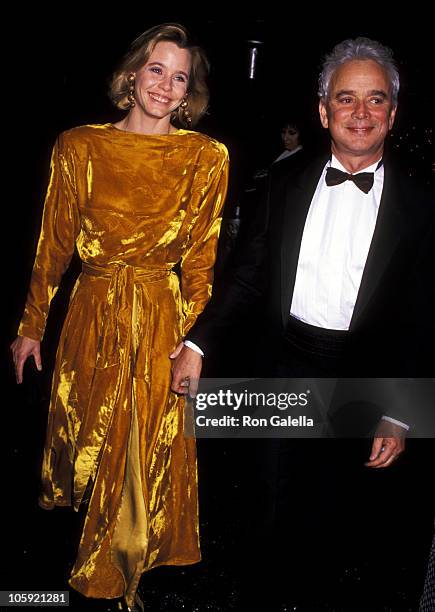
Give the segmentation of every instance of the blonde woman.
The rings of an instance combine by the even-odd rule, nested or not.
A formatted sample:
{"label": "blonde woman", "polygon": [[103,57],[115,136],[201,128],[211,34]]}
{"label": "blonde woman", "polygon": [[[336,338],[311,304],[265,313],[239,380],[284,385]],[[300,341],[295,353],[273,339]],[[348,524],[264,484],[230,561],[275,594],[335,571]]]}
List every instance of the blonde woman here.
{"label": "blonde woman", "polygon": [[16,340],[11,344],[18,383],[22,381],[23,364],[31,355],[41,370],[40,346],[51,301],[76,247],[84,267],[74,287],[59,343],[53,379],[39,503],[44,509],[72,505],[77,512],[84,503],[86,514],[76,561],[68,583],[89,598],[120,598],[129,610],[141,605],[136,591],[142,573],[156,566],[192,564],[200,560],[198,529],[196,456],[194,441],[183,436],[183,406],[181,397],[171,391],[171,355],[210,298],[217,241],[227,183],[228,157],[225,145],[190,129],[204,112],[209,99],[205,80],[209,65],[201,48],[192,45],[183,25],[164,24],[148,30],[135,40],[113,78],[110,95],[117,106],[128,111],[119,123],[80,126],[60,134],[54,147],[40,236],[26,305]]}

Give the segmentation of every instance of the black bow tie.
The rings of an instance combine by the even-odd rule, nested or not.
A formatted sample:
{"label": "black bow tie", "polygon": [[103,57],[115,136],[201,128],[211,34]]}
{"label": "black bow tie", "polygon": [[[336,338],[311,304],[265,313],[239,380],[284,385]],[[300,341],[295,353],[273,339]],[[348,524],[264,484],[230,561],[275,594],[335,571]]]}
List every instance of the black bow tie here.
{"label": "black bow tie", "polygon": [[356,174],[350,174],[330,166],[327,170],[325,179],[328,186],[332,186],[340,184],[348,180],[353,181],[358,188],[367,194],[373,186],[374,180],[374,172],[363,172]]}

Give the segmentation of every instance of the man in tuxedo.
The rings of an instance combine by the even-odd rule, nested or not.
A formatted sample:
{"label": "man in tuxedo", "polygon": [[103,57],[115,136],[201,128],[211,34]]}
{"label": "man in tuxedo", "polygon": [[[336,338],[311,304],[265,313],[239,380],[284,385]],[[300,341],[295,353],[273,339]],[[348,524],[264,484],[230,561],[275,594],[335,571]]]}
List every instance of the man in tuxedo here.
{"label": "man in tuxedo", "polygon": [[[384,142],[396,116],[399,76],[390,51],[375,41],[360,38],[339,43],[325,60],[319,83],[319,109],[321,124],[331,135],[331,153],[325,158],[318,159],[278,189],[271,188],[269,200],[254,224],[248,244],[225,288],[213,297],[183,343],[173,353],[173,390],[184,393],[199,378],[202,362],[198,348],[207,354],[225,329],[244,314],[259,297],[266,293],[268,319],[260,324],[266,326],[271,348],[268,360],[275,356],[276,372],[290,376],[319,376],[394,377],[431,376],[431,354],[434,323],[433,308],[433,202],[426,188],[415,184],[384,155]],[[394,435],[386,439],[375,439],[371,455],[374,467],[389,466],[403,449],[403,439]],[[394,417],[388,417],[394,433],[401,434],[407,425]],[[310,345],[308,354],[301,349],[301,343]]]}
{"label": "man in tuxedo", "polygon": [[[396,117],[399,77],[390,50],[375,41],[359,38],[339,43],[325,59],[319,81],[319,111],[321,124],[330,134],[331,150],[328,156],[312,161],[305,169],[275,190],[272,183],[263,219],[258,219],[245,251],[224,290],[215,294],[182,345],[173,354],[173,391],[194,393],[201,370],[202,350],[206,357],[224,330],[243,315],[260,296],[267,295],[267,318],[258,324],[266,328],[270,341],[269,362],[274,361],[270,375],[287,377],[433,377],[434,300],[433,281],[434,209],[433,200],[426,189],[413,183],[385,154],[384,143]],[[284,440],[268,441],[269,459],[263,452],[259,463],[269,464],[258,477],[261,485],[277,481],[272,497],[275,509],[287,490],[294,496],[294,483],[288,473],[290,462],[313,458],[313,445],[288,443]],[[394,406],[382,406],[380,426],[374,436],[366,466],[375,470],[392,465],[404,449],[408,418]],[[348,462],[355,441],[343,446],[334,446],[338,466]],[[319,445],[314,452],[314,464],[319,464]],[[291,502],[282,505],[287,513]],[[275,511],[272,521],[279,522]],[[374,490],[371,502],[377,502]],[[321,444],[329,440],[310,441]]]}

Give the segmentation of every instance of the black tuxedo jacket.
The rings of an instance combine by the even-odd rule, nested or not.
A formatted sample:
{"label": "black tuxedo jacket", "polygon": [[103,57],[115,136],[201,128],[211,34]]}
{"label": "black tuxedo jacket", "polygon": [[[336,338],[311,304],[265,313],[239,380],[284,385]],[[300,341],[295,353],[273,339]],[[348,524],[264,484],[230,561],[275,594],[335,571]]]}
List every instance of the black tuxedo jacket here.
{"label": "black tuxedo jacket", "polygon": [[268,173],[274,182],[283,178],[285,179],[285,175],[289,176],[302,169],[303,166],[306,166],[306,158],[307,152],[305,148],[303,148],[279,161],[274,161],[269,167]]}
{"label": "black tuxedo jacket", "polygon": [[[435,252],[434,217],[435,203],[433,191],[424,185],[418,185],[386,158],[383,191],[376,225],[349,329],[349,339],[343,376],[364,377],[429,377],[434,375],[435,301]],[[327,158],[322,157],[285,181],[272,179],[267,199],[242,241],[234,268],[217,286],[210,301],[187,337],[201,347],[206,354],[212,352],[216,342],[229,327],[241,321],[259,298],[264,297],[264,319],[257,324],[267,331],[271,356],[284,333],[290,310],[303,231],[309,207]]]}

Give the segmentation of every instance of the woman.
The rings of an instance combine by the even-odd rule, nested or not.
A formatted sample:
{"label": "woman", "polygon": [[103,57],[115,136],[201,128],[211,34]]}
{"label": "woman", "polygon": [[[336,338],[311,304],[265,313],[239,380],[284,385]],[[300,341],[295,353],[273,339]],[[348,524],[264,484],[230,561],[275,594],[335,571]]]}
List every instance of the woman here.
{"label": "woman", "polygon": [[[40,345],[50,304],[76,245],[84,266],[73,290],[58,349],[53,379],[39,503],[43,508],[88,504],[77,558],[68,583],[87,597],[108,598],[124,597],[127,606],[133,607],[140,576],[145,571],[162,564],[183,565],[199,561],[196,458],[194,441],[183,436],[183,405],[181,397],[170,392],[171,366],[169,356],[209,300],[221,213],[227,186],[228,155],[225,146],[202,134],[173,126],[174,119],[189,128],[204,113],[208,99],[205,77],[209,66],[201,49],[190,44],[185,28],[176,24],[164,24],[146,31],[134,43],[114,76],[110,92],[114,103],[129,113],[116,124],[82,126],[60,134],[55,144],[40,236],[26,306],[16,339],[11,345],[19,384],[22,380],[23,363],[31,354],[41,370]],[[181,287],[173,268],[179,263]]]}

